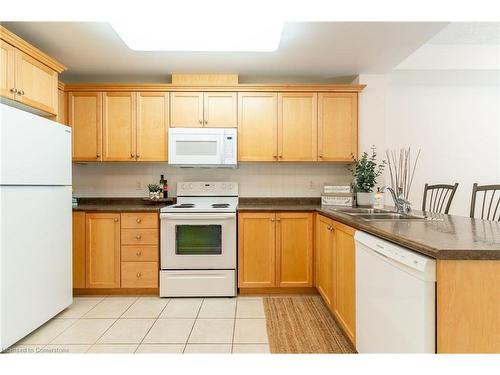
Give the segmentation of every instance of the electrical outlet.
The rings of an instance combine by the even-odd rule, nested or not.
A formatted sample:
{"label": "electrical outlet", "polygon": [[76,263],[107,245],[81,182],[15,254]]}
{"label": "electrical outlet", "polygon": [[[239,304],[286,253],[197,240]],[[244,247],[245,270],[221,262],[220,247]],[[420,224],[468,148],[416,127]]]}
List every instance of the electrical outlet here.
{"label": "electrical outlet", "polygon": [[142,182],[140,181],[136,181],[136,190],[142,191],[143,189]]}

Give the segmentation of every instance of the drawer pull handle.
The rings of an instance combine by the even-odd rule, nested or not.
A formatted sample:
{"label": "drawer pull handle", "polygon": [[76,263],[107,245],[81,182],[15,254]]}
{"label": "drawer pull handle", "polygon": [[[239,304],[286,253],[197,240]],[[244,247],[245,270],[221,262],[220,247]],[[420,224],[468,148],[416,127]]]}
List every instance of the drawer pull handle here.
{"label": "drawer pull handle", "polygon": [[142,250],[138,250],[136,253],[137,256],[141,256],[142,254]]}
{"label": "drawer pull handle", "polygon": [[139,240],[143,237],[141,235],[137,235],[136,238],[138,240]]}
{"label": "drawer pull handle", "polygon": [[141,223],[142,221],[142,219],[141,218],[137,218],[136,221],[137,223]]}
{"label": "drawer pull handle", "polygon": [[136,275],[137,278],[141,278],[142,277],[142,273],[140,272],[139,271]]}

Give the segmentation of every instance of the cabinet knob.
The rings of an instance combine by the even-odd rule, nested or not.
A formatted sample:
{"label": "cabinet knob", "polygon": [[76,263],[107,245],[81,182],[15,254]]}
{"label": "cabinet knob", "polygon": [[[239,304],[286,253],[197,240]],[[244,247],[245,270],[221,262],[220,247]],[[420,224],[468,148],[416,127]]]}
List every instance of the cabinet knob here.
{"label": "cabinet knob", "polygon": [[280,222],[281,220],[282,219],[278,217],[276,220],[276,221]]}
{"label": "cabinet knob", "polygon": [[270,219],[272,223],[273,222],[276,220],[273,218]]}
{"label": "cabinet knob", "polygon": [[139,240],[143,237],[140,235],[136,235],[136,239]]}
{"label": "cabinet knob", "polygon": [[142,277],[142,273],[140,272],[139,271],[136,275],[137,278],[141,278]]}
{"label": "cabinet knob", "polygon": [[142,219],[141,218],[137,218],[136,221],[136,223],[141,223],[142,221]]}
{"label": "cabinet knob", "polygon": [[142,254],[142,250],[137,250],[136,254],[137,256],[141,256]]}
{"label": "cabinet knob", "polygon": [[100,158],[100,154],[98,152],[96,155],[96,158]]}
{"label": "cabinet knob", "polygon": [[278,159],[278,156],[276,155],[272,156],[276,159]]}
{"label": "cabinet knob", "polygon": [[11,88],[10,91],[12,93],[17,93],[17,89],[13,88]]}
{"label": "cabinet knob", "polygon": [[130,156],[130,158],[134,158],[135,157],[134,154],[131,153]]}
{"label": "cabinet knob", "polygon": [[326,228],[330,231],[332,231],[334,229],[333,226],[329,226]]}
{"label": "cabinet knob", "polygon": [[118,222],[120,220],[118,218],[114,218],[114,222]]}
{"label": "cabinet knob", "polygon": [[139,158],[140,158],[140,154],[136,154],[136,157]]}
{"label": "cabinet knob", "polygon": [[19,90],[18,92],[17,90],[17,94],[22,95],[24,95],[25,92],[23,90]]}
{"label": "cabinet knob", "polygon": [[284,157],[281,155],[279,155],[279,158],[282,159]]}
{"label": "cabinet knob", "polygon": [[200,118],[199,123],[200,124],[202,124],[202,120]]}
{"label": "cabinet knob", "polygon": [[205,120],[204,123],[207,124],[208,124],[208,120]]}
{"label": "cabinet knob", "polygon": [[323,157],[323,155],[319,155],[319,158],[322,159]]}

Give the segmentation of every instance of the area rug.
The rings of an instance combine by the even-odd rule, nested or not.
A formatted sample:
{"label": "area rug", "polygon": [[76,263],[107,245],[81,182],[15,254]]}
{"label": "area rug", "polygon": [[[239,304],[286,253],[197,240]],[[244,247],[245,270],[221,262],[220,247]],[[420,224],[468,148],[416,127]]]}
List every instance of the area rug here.
{"label": "area rug", "polygon": [[336,354],[349,353],[355,353],[355,349],[336,323],[320,296],[282,296],[278,297],[264,297],[264,305],[270,349],[271,353],[289,354],[314,353],[332,353]]}

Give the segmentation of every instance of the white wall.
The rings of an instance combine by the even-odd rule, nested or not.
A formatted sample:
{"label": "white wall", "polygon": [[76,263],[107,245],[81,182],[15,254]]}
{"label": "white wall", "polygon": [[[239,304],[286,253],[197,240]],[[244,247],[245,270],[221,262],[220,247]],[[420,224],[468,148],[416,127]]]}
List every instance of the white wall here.
{"label": "white wall", "polygon": [[[380,150],[388,148],[398,149],[404,147],[411,146],[414,151],[421,149],[421,156],[418,163],[410,197],[415,208],[421,208],[423,187],[425,183],[460,183],[459,188],[455,197],[450,213],[467,216],[469,211],[472,185],[475,181],[481,184],[500,182],[500,135],[498,71],[397,71],[386,76],[360,75],[358,79],[359,83],[366,83],[372,87],[364,91],[361,98],[360,129],[362,148],[366,148],[370,143],[376,143]],[[362,103],[378,100],[378,105]],[[385,103],[379,96],[385,92]]]}
{"label": "white wall", "polygon": [[351,176],[345,165],[323,164],[298,164],[278,163],[242,164],[236,169],[226,169],[176,168],[170,167],[165,163],[139,163],[135,164],[127,163],[91,163],[87,164],[73,164],[73,180],[74,196],[79,197],[139,197],[146,196],[147,184],[159,182],[160,174],[165,175],[171,188],[171,194],[176,195],[175,186],[178,181],[194,181],[198,180],[215,181],[235,181],[239,183],[240,196],[247,197],[281,197],[285,196],[300,197],[319,197],[324,183],[335,184],[350,184]]}

